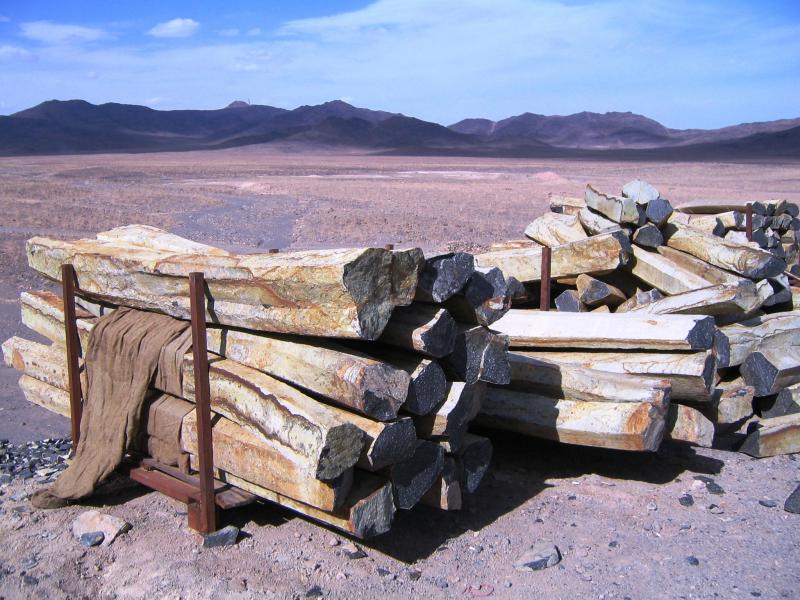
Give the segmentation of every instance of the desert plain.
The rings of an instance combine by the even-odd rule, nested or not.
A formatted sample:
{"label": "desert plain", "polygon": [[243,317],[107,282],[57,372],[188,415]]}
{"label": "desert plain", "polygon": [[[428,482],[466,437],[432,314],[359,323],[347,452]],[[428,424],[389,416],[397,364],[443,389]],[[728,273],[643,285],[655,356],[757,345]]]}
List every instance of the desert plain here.
{"label": "desert plain", "polygon": [[[23,497],[37,486],[16,481],[0,489],[0,598],[371,598],[375,597],[612,598],[800,598],[800,516],[783,511],[783,502],[800,481],[800,463],[794,455],[756,460],[741,454],[666,444],[652,455],[563,446],[505,434],[493,436],[495,451],[492,469],[461,512],[443,513],[423,506],[397,516],[392,532],[360,546],[367,556],[353,560],[342,550],[348,538],[269,504],[243,509],[229,516],[244,532],[238,546],[203,550],[185,524],[184,507],[139,487],[91,500],[92,505],[131,522],[133,529],[108,547],[85,549],[73,539],[69,526],[83,506],[48,512],[32,509]],[[800,162],[688,163],[377,156],[352,152],[299,152],[288,149],[244,148],[212,152],[0,158],[0,340],[15,335],[31,336],[19,322],[19,292],[51,286],[27,269],[23,243],[34,234],[75,239],[132,222],[153,225],[205,243],[242,252],[370,245],[476,250],[496,241],[521,238],[525,224],[548,209],[548,194],[580,195],[587,182],[612,193],[635,176],[651,182],[673,203],[696,199],[800,201]],[[0,366],[0,438],[17,443],[67,435],[67,421],[23,401],[14,370]],[[538,572],[515,572],[513,561],[537,540],[555,542],[563,555],[560,565]],[[694,498],[691,507],[678,502],[686,493]],[[696,477],[712,478],[720,490]]]}

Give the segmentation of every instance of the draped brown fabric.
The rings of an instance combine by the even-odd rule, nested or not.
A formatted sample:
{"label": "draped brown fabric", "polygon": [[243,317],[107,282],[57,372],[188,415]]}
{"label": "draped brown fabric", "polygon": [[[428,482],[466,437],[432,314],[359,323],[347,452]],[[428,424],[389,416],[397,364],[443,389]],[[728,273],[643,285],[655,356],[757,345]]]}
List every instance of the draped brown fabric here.
{"label": "draped brown fabric", "polygon": [[[96,485],[103,480],[119,466],[126,451],[135,444],[142,418],[143,408],[148,389],[157,378],[160,382],[167,374],[158,372],[160,358],[164,365],[163,371],[174,370],[178,359],[164,350],[168,346],[177,349],[184,346],[190,324],[162,314],[139,311],[122,307],[107,316],[100,317],[91,333],[85,358],[87,388],[82,417],[80,439],[73,461],[51,488],[36,493],[32,499],[34,505],[44,508],[62,506],[69,500],[84,498],[92,494]],[[172,390],[178,384],[172,383],[168,385]]]}
{"label": "draped brown fabric", "polygon": [[143,447],[150,456],[165,465],[176,466],[185,472],[189,470],[189,455],[183,452],[181,448],[180,439],[182,422],[186,414],[194,409],[194,404],[167,394],[161,394],[151,401],[146,412],[146,441]]}

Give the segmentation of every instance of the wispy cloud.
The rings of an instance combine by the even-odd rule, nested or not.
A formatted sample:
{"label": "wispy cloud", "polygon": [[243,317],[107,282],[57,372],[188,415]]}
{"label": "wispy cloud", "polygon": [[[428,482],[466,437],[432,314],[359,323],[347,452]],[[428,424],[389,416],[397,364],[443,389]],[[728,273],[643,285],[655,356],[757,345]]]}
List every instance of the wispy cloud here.
{"label": "wispy cloud", "polygon": [[7,45],[0,45],[0,60],[26,60],[32,58],[33,54],[29,50],[17,46]]}
{"label": "wispy cloud", "polygon": [[0,15],[0,22],[9,22],[10,20],[10,18],[6,16]]}
{"label": "wispy cloud", "polygon": [[248,29],[247,34],[249,36],[258,36],[262,34],[262,31],[260,27],[255,27]]}
{"label": "wispy cloud", "polygon": [[190,18],[176,18],[168,21],[160,23],[150,29],[147,33],[152,36],[162,38],[183,38],[192,36],[198,31],[200,24],[196,21]]}
{"label": "wispy cloud", "polygon": [[22,23],[21,28],[21,33],[23,37],[48,44],[71,44],[97,41],[111,38],[110,34],[102,29],[77,25],[56,23],[48,21],[33,21]]}
{"label": "wispy cloud", "polygon": [[218,31],[218,34],[225,37],[235,37],[239,35],[241,31],[237,28],[226,28],[228,29],[223,29]]}

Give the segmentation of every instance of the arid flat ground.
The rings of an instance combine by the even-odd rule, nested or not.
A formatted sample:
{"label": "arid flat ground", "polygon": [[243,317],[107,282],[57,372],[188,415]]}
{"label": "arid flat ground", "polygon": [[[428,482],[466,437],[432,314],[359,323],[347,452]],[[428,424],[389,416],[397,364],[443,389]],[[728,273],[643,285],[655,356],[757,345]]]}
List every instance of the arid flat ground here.
{"label": "arid flat ground", "polygon": [[[97,504],[133,523],[133,530],[108,548],[84,550],[72,537],[68,527],[80,507],[51,512],[30,512],[27,503],[9,497],[36,486],[16,484],[0,487],[0,597],[177,598],[288,598],[324,596],[339,598],[370,597],[623,598],[800,598],[800,517],[782,511],[782,502],[800,481],[800,463],[792,456],[757,461],[740,454],[666,446],[657,454],[644,456],[561,446],[505,435],[496,437],[494,469],[461,513],[443,514],[423,507],[398,516],[392,532],[364,546],[367,558],[349,561],[330,540],[345,538],[271,506],[248,509],[233,516],[249,536],[233,549],[199,551],[193,535],[185,529],[181,507],[158,495],[135,490],[124,496],[97,498]],[[81,237],[124,224],[147,223],[231,249],[293,249],[391,243],[429,248],[478,248],[498,240],[520,238],[527,222],[547,209],[547,193],[581,194],[586,182],[613,192],[635,176],[648,180],[673,202],[700,198],[754,200],[781,198],[800,202],[800,164],[621,163],[542,160],[382,157],[347,154],[282,154],[252,148],[208,153],[0,158],[0,338],[32,335],[19,324],[18,293],[47,285],[25,267],[24,242],[30,236]],[[23,401],[14,371],[0,366],[0,437],[19,442],[66,434],[66,421]],[[532,543],[541,539],[556,542],[565,558],[559,566],[537,573],[515,572],[510,564]],[[725,489],[724,496],[711,495],[693,476],[710,475]],[[680,506],[677,498],[688,491],[696,498],[693,507]],[[758,504],[765,499],[778,501],[774,509]]]}

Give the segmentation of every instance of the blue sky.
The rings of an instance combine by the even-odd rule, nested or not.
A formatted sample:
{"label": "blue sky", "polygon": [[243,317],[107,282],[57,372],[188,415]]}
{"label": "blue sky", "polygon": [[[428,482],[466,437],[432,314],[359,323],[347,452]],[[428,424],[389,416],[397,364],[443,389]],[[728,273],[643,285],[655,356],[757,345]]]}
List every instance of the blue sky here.
{"label": "blue sky", "polygon": [[737,123],[800,116],[800,1],[703,1],[447,0],[413,0],[268,2],[87,1],[51,2],[4,0],[0,4],[0,114],[9,114],[51,98],[142,104],[161,109],[223,107],[235,98],[289,108],[338,98],[360,106],[398,112],[446,124],[468,117],[502,118],[519,113],[566,114],[581,111],[632,111],[650,116],[671,127],[717,127]]}

